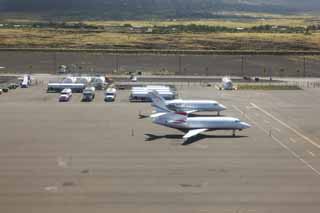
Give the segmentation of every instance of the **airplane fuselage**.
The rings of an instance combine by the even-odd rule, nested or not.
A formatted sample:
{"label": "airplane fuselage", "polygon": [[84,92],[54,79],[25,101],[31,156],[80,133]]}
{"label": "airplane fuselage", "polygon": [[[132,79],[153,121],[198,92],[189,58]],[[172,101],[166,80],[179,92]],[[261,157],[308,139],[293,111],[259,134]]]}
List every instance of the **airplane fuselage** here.
{"label": "airplane fuselage", "polygon": [[179,119],[175,119],[171,120],[164,117],[160,117],[155,119],[154,118],[154,123],[158,124],[172,128],[182,130],[202,129],[215,130],[240,130],[245,129],[250,127],[251,126],[244,122],[242,122],[238,119],[230,117],[188,117]]}
{"label": "airplane fuselage", "polygon": [[169,109],[173,111],[179,112],[194,111],[192,110],[199,111],[213,111],[218,112],[222,111],[226,109],[223,105],[218,103],[219,102],[208,100],[182,100],[176,99],[178,100],[166,101],[166,105]]}

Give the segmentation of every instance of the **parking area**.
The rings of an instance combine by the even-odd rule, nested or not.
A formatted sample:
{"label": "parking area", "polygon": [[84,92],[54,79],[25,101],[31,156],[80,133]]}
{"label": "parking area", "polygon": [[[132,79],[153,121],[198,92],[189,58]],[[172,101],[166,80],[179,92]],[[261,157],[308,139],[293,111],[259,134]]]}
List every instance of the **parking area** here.
{"label": "parking area", "polygon": [[[45,85],[39,85],[24,89],[14,90],[5,95],[0,96],[0,190],[0,212],[148,212],[291,212],[318,212],[320,208],[320,134],[319,130],[320,96],[319,89],[310,89],[298,91],[219,91],[211,87],[190,86],[178,88],[180,97],[187,99],[211,99],[219,101],[229,108],[222,114],[239,118],[251,124],[253,128],[237,133],[237,137],[231,137],[231,131],[208,132],[188,141],[181,140],[183,133],[153,124],[149,119],[138,119],[138,113],[151,113],[150,103],[129,103],[129,90],[118,90],[116,102],[105,104],[103,91],[97,91],[95,101],[87,103],[81,102],[81,94],[74,94],[70,102],[58,103],[59,94],[47,93]],[[151,134],[155,137],[149,138],[144,134]]]}

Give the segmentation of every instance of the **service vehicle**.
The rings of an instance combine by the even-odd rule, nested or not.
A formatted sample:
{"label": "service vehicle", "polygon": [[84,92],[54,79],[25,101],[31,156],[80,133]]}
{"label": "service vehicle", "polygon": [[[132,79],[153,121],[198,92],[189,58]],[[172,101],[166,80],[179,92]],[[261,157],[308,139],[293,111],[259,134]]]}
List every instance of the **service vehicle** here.
{"label": "service vehicle", "polygon": [[82,99],[83,102],[89,102],[93,101],[93,100],[95,97],[95,88],[93,87],[88,87],[84,89]]}

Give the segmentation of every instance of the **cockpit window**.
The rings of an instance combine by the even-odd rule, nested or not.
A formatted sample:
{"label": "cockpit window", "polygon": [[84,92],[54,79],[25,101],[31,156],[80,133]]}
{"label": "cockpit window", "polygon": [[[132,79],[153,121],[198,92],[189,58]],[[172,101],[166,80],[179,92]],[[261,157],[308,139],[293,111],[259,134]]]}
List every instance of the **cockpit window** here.
{"label": "cockpit window", "polygon": [[235,123],[240,123],[240,120],[235,120]]}

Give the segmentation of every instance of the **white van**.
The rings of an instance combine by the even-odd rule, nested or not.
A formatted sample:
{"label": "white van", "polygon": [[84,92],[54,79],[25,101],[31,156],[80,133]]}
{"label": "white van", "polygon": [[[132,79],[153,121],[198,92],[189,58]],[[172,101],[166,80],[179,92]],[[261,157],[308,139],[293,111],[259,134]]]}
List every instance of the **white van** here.
{"label": "white van", "polygon": [[116,89],[114,88],[108,88],[105,92],[105,99],[104,97],[105,102],[111,102],[115,101],[116,95]]}

